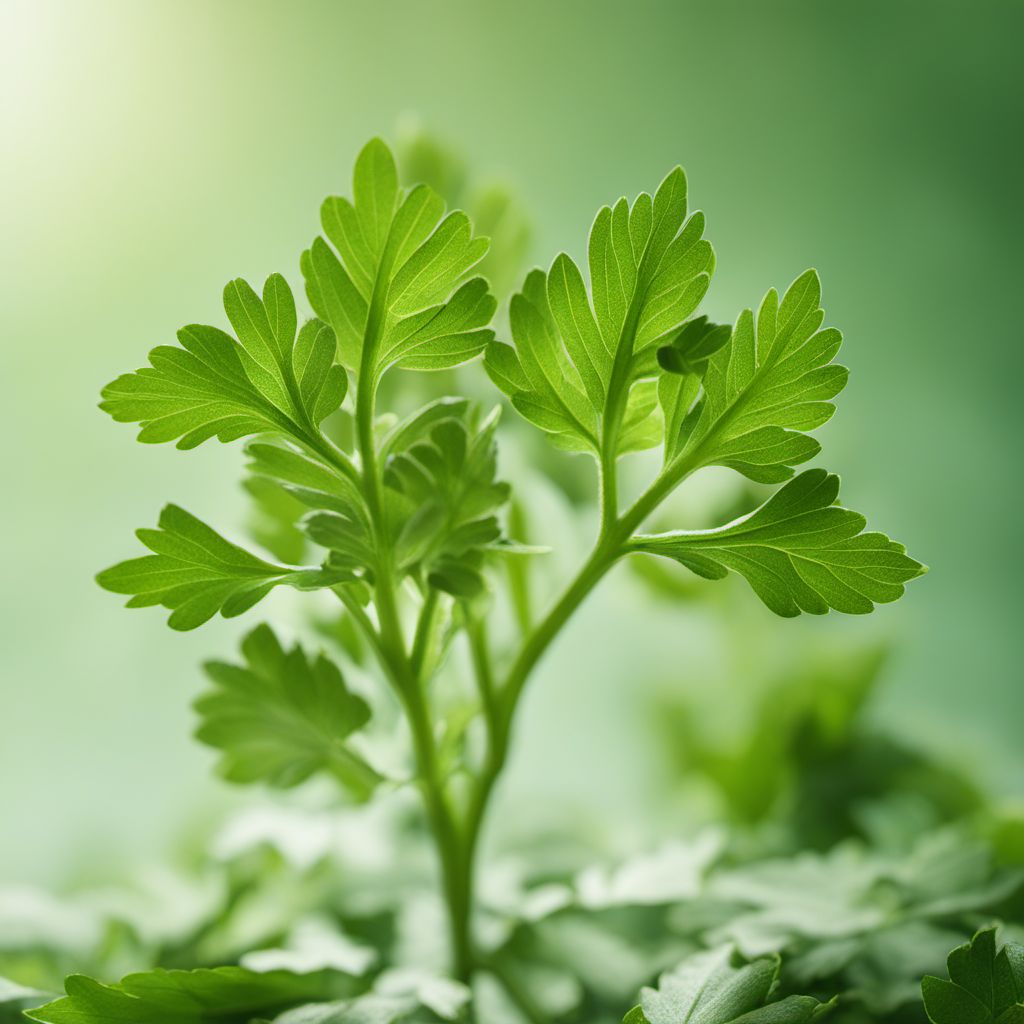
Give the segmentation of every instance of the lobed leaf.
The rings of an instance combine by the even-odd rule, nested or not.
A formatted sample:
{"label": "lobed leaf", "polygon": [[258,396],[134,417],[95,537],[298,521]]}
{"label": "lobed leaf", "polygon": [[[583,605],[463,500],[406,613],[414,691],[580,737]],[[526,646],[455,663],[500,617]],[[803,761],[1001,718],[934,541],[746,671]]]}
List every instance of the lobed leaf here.
{"label": "lobed leaf", "polygon": [[926,975],[922,982],[922,991],[926,1012],[933,1024],[1021,1024],[1024,1020],[1024,946],[1009,943],[997,950],[995,927],[978,931],[970,942],[953,950],[947,960],[949,981]]}
{"label": "lobed leaf", "polygon": [[731,945],[691,955],[674,970],[661,976],[658,987],[642,989],[640,1005],[628,1013],[623,1024],[806,1024],[818,1020],[830,1010],[832,1003],[824,1004],[809,996],[791,996],[776,1002],[768,1002],[778,979],[779,963],[777,959],[761,959],[739,966],[734,965],[734,954]]}
{"label": "lobed leaf", "polygon": [[351,578],[336,570],[289,568],[267,562],[225,539],[210,527],[178,506],[169,503],[161,513],[157,529],[140,529],[136,535],[152,553],[122,562],[98,574],[97,581],[103,588],[116,593],[130,595],[127,607],[145,607],[161,605],[171,610],[169,624],[173,629],[186,630],[198,627],[219,612],[226,618],[240,615],[256,604],[277,585],[285,584],[301,589],[313,589]]}
{"label": "lobed leaf", "polygon": [[744,576],[759,597],[776,614],[789,617],[804,611],[819,615],[831,609],[852,614],[872,612],[875,603],[893,602],[903,594],[904,584],[925,572],[925,567],[905,553],[903,546],[876,532],[864,532],[865,520],[860,514],[833,504],[838,496],[839,478],[814,468],[793,479],[754,512],[718,529],[637,537],[631,549],[672,558],[706,579],[723,579],[730,569]]}
{"label": "lobed leaf", "polygon": [[507,395],[519,413],[548,434],[557,446],[568,450],[597,452],[612,447],[617,454],[653,446],[661,440],[662,427],[651,385],[634,398],[636,381],[656,375],[655,347],[675,334],[694,311],[708,287],[714,261],[710,244],[703,237],[704,217],[698,213],[687,219],[686,178],[678,167],[666,177],[653,197],[642,193],[631,206],[624,198],[597,213],[589,243],[589,292],[580,269],[565,252],[557,256],[546,274],[538,269],[528,275],[522,293],[513,298],[509,317],[514,346],[495,342],[488,346],[484,365],[495,384]]}
{"label": "lobed leaf", "polygon": [[330,774],[358,799],[368,798],[382,778],[345,740],[368,723],[371,711],[365,701],[348,689],[338,667],[322,653],[311,660],[298,645],[285,652],[270,626],[259,625],[242,640],[244,666],[211,660],[203,667],[215,688],[199,697],[194,706],[201,719],[195,737],[221,752],[219,771],[229,781],[240,783],[264,782],[275,788],[293,787],[319,772]]}
{"label": "lobed leaf", "polygon": [[225,287],[224,308],[238,339],[213,326],[189,325],[178,331],[179,346],[159,346],[150,353],[150,366],[117,378],[103,389],[101,407],[119,422],[138,422],[141,427],[138,439],[146,444],[176,441],[179,448],[190,449],[213,437],[225,442],[263,432],[281,433],[307,445],[321,443],[318,427],[322,420],[341,405],[347,389],[347,375],[334,361],[336,344],[333,330],[320,320],[310,320],[296,333],[297,320],[293,295],[283,277],[274,273],[266,281],[261,299],[246,281],[237,278]]}
{"label": "lobed leaf", "polygon": [[[726,465],[756,481],[771,483],[789,479],[795,466],[816,456],[821,446],[805,433],[827,422],[836,409],[830,401],[844,388],[849,371],[832,362],[842,343],[841,333],[832,328],[820,329],[824,314],[820,307],[820,283],[816,272],[808,270],[791,285],[781,302],[773,289],[766,294],[755,319],[750,309],[740,314],[728,343],[717,348],[702,373],[703,396],[693,405],[696,390],[693,384],[666,385],[663,402],[670,428],[666,433],[666,459],[685,458],[692,467]],[[661,364],[673,372],[683,372],[687,357],[678,350],[679,337],[673,345],[658,351]],[[711,335],[708,344],[718,344],[721,338]],[[699,342],[696,352],[704,357]]]}
{"label": "lobed leaf", "polygon": [[362,494],[349,478],[311,459],[289,445],[254,442],[246,449],[250,459],[248,467],[254,478],[273,482],[286,494],[298,501],[307,511],[297,522],[298,528],[315,543],[331,550],[330,568],[353,578],[364,572],[374,572],[377,556],[370,516]]}
{"label": "lobed leaf", "polygon": [[711,357],[729,342],[733,331],[727,326],[710,323],[705,315],[689,320],[668,344],[658,349],[657,358],[662,369],[671,374],[703,376]]}
{"label": "lobed leaf", "polygon": [[474,409],[466,408],[461,415],[438,416],[453,406],[434,403],[401,428],[388,447],[385,481],[396,505],[400,527],[396,542],[397,561],[400,571],[422,573],[431,585],[459,597],[470,597],[481,591],[484,585],[480,571],[482,553],[501,543],[502,530],[495,513],[509,499],[509,485],[496,480],[497,458],[495,435],[498,418],[498,408],[477,425]]}
{"label": "lobed leaf", "polygon": [[382,141],[374,138],[357,157],[353,179],[353,200],[330,196],[321,207],[321,221],[325,237],[318,237],[301,258],[308,299],[318,315],[335,329],[341,362],[358,374],[367,373],[375,380],[391,365],[420,370],[444,369],[474,358],[494,336],[487,327],[496,305],[483,278],[462,279],[487,254],[488,240],[474,237],[468,218],[460,210],[445,215],[444,201],[429,187],[421,184],[407,191],[400,189],[393,156]]}

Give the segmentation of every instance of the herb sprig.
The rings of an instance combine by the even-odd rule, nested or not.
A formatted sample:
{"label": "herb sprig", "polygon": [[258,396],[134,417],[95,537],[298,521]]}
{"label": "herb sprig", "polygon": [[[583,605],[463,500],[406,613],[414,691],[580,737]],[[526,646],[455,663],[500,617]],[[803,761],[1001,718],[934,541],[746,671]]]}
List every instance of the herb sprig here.
{"label": "herb sprig", "polygon": [[[389,148],[375,138],[356,159],[351,198],[329,197],[321,207],[321,231],[299,261],[313,317],[300,326],[293,293],[281,274],[268,277],[261,295],[240,279],[225,288],[224,307],[232,332],[194,324],[150,354],[150,365],[104,388],[102,407],[118,421],[140,424],[139,441],[188,447],[247,438],[252,474],[302,507],[300,550],[320,549],[319,564],[281,565],[253,554],[173,504],[139,537],[151,552],[100,573],[99,583],[139,606],[164,605],[172,628],[193,629],[214,616],[246,613],[278,585],[333,592],[367,644],[408,725],[414,772],[440,862],[453,977],[466,984],[479,972],[494,973],[529,1019],[541,1019],[475,930],[477,851],[495,786],[505,766],[522,693],[539,662],[580,605],[620,559],[660,554],[711,580],[737,572],[776,614],[864,613],[896,599],[924,567],[885,534],[867,531],[864,517],[837,504],[839,479],[818,468],[793,474],[821,449],[809,433],[829,419],[848,372],[834,362],[842,337],[824,324],[819,277],[807,270],[780,296],[774,289],[727,327],[698,314],[716,266],[702,213],[689,211],[686,176],[676,167],[654,192],[601,208],[589,236],[587,277],[566,253],[528,275],[509,305],[509,338],[497,339],[491,324],[497,305],[485,279],[472,273],[489,249],[463,212],[451,212],[428,184],[403,189]],[[522,606],[523,572],[504,572],[505,562],[538,554],[511,531],[510,486],[498,478],[499,417],[460,397],[431,402],[399,421],[379,408],[382,381],[399,370],[446,371],[481,356],[488,375],[523,419],[541,430],[559,451],[589,455],[595,468],[600,518],[591,553],[544,615],[530,622],[513,653],[499,658],[491,638],[491,597],[509,588],[511,604]],[[200,701],[200,738],[219,749],[227,778],[289,786],[319,771],[366,799],[387,773],[347,740],[369,720],[369,707],[326,656],[285,650],[269,627],[259,626],[242,645],[247,665],[211,664],[215,690]],[[725,466],[761,484],[784,485],[751,514],[712,530],[645,534],[645,523],[691,475],[707,466]],[[713,1019],[783,1019],[759,1008],[772,993],[777,965],[734,966],[724,952],[667,978],[631,1020],[667,1021],[694,971],[705,971],[723,991],[741,990],[732,1014]],[[478,693],[459,725],[437,705],[434,683],[456,641],[467,644]],[[622,458],[661,445],[662,467],[638,495],[624,497],[619,469]],[[790,1003],[800,1020],[817,1018],[817,1001]],[[476,722],[482,727],[482,746],[458,741]]]}

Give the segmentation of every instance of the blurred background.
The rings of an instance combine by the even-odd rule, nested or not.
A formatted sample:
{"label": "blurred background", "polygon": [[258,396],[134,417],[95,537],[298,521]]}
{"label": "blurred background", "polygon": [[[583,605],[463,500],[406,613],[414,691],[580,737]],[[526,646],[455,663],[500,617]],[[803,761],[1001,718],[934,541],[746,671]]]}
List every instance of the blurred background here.
{"label": "blurred background", "polygon": [[[675,755],[690,738],[681,717],[675,737],[651,739],[656,710],[682,694],[722,727],[776,705],[759,687],[772,673],[793,679],[826,657],[833,672],[857,674],[881,645],[890,652],[866,711],[873,729],[945,758],[1005,800],[1024,798],[1019,640],[1019,435],[1022,347],[1015,301],[1020,273],[1024,5],[1011,2],[648,2],[393,3],[79,0],[4,0],[1,32],[3,281],[4,584],[0,592],[0,880],[57,886],[165,855],[182,834],[249,798],[210,778],[211,755],[189,737],[201,658],[226,655],[254,617],[176,636],[156,611],[129,613],[91,581],[95,571],[135,552],[131,533],[171,498],[229,531],[246,518],[239,449],[144,447],[95,409],[99,388],[189,321],[221,323],[220,289],[229,278],[281,271],[298,286],[298,254],[316,232],[320,199],[347,190],[353,155],[371,134],[395,140],[415,121],[459,152],[474,175],[507,183],[532,221],[529,260],[546,265],[560,248],[581,255],[592,215],[602,203],[654,187],[675,162],[687,168],[693,205],[705,209],[719,264],[705,309],[725,320],[812,264],[821,272],[829,321],[842,329],[852,378],[835,419],[821,433],[827,465],[844,475],[844,498],[932,567],[902,603],[863,620],[778,622],[745,591],[714,608],[651,601],[643,580],[625,578],[590,601],[534,680],[504,794],[507,808],[589,806],[592,816],[639,835],[667,804]],[[565,551],[572,532],[553,515],[551,543]]]}

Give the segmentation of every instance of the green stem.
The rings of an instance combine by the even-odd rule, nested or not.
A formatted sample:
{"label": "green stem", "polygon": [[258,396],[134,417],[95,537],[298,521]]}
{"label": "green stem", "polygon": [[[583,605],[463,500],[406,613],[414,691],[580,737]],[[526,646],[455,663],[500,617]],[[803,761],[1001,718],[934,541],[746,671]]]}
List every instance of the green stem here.
{"label": "green stem", "polygon": [[465,882],[466,875],[461,841],[445,792],[445,786],[440,774],[430,712],[425,700],[420,679],[413,679],[413,684],[403,689],[403,703],[411,728],[425,806],[441,865],[442,880],[448,912],[454,976],[467,983],[474,968],[474,956],[470,928],[471,906],[471,889]]}
{"label": "green stem", "polygon": [[[528,558],[512,556],[505,559],[511,603],[521,637],[526,636],[533,627],[533,614],[530,581],[530,564]],[[513,499],[509,512],[509,529],[511,537],[528,543],[530,533],[526,516],[519,501]]]}
{"label": "green stem", "polygon": [[343,583],[332,588],[334,592],[363,633],[385,671],[390,673],[390,666],[387,653],[384,649],[378,632],[364,609],[350,592],[346,588]]}
{"label": "green stem", "polygon": [[[514,719],[523,688],[537,664],[568,620],[621,554],[622,530],[617,520],[603,523],[601,536],[591,554],[569,586],[526,640],[501,686],[494,682],[484,624],[471,621],[467,630],[474,669],[481,694],[488,731],[488,748],[485,762],[472,789],[464,833],[464,871],[465,903],[472,907],[476,861],[485,818],[497,782],[507,762]],[[488,968],[501,980],[521,1009],[531,1021],[543,1021],[543,1014],[531,1012],[514,993],[507,978],[491,964]]]}
{"label": "green stem", "polygon": [[321,459],[331,468],[338,470],[341,474],[358,487],[360,483],[359,473],[349,458],[330,441],[318,432],[309,434],[305,442],[310,451]]}
{"label": "green stem", "polygon": [[[600,473],[600,499],[601,521],[600,532],[603,537],[614,525],[618,517],[618,499],[617,460],[614,449],[606,444],[601,454]],[[610,432],[617,434],[617,429]]]}
{"label": "green stem", "polygon": [[489,735],[493,738],[498,719],[498,709],[496,689],[488,643],[486,620],[471,618],[467,608],[467,634],[472,662],[484,712],[485,721]]}
{"label": "green stem", "polygon": [[499,719],[503,744],[507,745],[512,720],[524,686],[533,670],[561,629],[594,587],[611,567],[619,554],[617,541],[618,531],[612,529],[595,547],[573,581],[523,645],[508,674],[500,691],[501,711]]}
{"label": "green stem", "polygon": [[617,525],[616,534],[616,543],[620,546],[625,543],[669,494],[685,479],[701,465],[701,453],[713,434],[709,434],[704,441],[684,458],[679,458],[668,464],[650,486],[622,516]]}
{"label": "green stem", "polygon": [[[679,462],[670,466],[621,518],[618,509],[616,444],[626,405],[631,354],[620,344],[610,384],[600,458],[601,528],[594,549],[573,580],[542,621],[529,633],[500,688],[495,682],[484,624],[467,616],[467,633],[488,732],[487,756],[471,790],[464,826],[460,829],[452,809],[438,759],[433,720],[425,690],[424,679],[438,598],[435,590],[429,591],[422,607],[411,651],[407,654],[396,598],[395,572],[374,433],[375,374],[371,357],[383,319],[383,298],[376,288],[371,304],[356,397],[356,433],[361,462],[361,482],[374,528],[377,557],[375,592],[379,632],[350,595],[338,593],[369,637],[398,695],[410,725],[425,809],[438,854],[447,906],[455,977],[468,982],[476,969],[486,968],[502,983],[517,1006],[532,1023],[541,1024],[544,1014],[501,966],[481,960],[475,950],[471,929],[477,855],[486,813],[497,782],[507,761],[515,714],[527,680],[564,625],[624,551],[625,541],[668,492],[691,470]],[[635,328],[636,311],[631,309],[626,324]]]}
{"label": "green stem", "polygon": [[[476,862],[484,822],[495,786],[507,762],[514,716],[522,690],[533,669],[563,626],[615,560],[614,552],[600,542],[573,582],[525,643],[500,689],[495,686],[482,625],[470,625],[469,634],[471,652],[483,703],[488,730],[488,749],[485,762],[472,790],[463,837],[463,905],[471,907],[474,899]],[[491,965],[487,968],[500,980],[518,1006],[531,1021],[542,1022],[545,1018],[510,981]]]}
{"label": "green stem", "polygon": [[424,670],[430,650],[431,642],[439,600],[439,592],[431,586],[428,590],[422,606],[414,638],[410,660],[412,673],[421,680],[424,676]]}
{"label": "green stem", "polygon": [[[398,698],[409,724],[412,736],[420,791],[423,798],[429,826],[438,851],[445,899],[448,907],[454,972],[461,980],[468,980],[473,969],[472,943],[469,929],[470,915],[469,892],[461,881],[464,875],[461,840],[447,799],[437,760],[437,751],[429,707],[424,696],[422,676],[413,672],[410,659],[396,657],[370,619],[352,596],[339,587],[336,592],[365,634]],[[420,617],[422,623],[428,610],[425,605]]]}
{"label": "green stem", "polygon": [[[374,426],[376,379],[372,360],[383,318],[383,295],[378,280],[368,317],[356,397],[356,437],[362,465],[362,482],[374,535],[377,556],[375,598],[380,628],[378,650],[410,723],[420,784],[429,823],[438,852],[449,915],[454,974],[467,981],[472,971],[472,952],[469,931],[469,908],[460,879],[462,859],[459,838],[437,762],[437,752],[430,711],[424,696],[421,674],[407,654],[397,604],[392,547],[385,516],[381,474],[378,464]],[[433,615],[433,605],[425,610]]]}

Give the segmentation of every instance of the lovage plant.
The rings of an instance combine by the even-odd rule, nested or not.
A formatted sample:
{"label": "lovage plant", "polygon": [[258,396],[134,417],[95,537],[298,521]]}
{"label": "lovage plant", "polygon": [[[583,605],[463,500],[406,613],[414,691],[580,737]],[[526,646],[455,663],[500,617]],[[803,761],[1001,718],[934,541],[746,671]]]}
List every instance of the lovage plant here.
{"label": "lovage plant", "polygon": [[[811,432],[829,419],[848,372],[835,362],[841,334],[824,323],[818,275],[810,270],[723,326],[697,313],[716,265],[701,213],[690,213],[683,170],[673,169],[655,192],[599,210],[589,236],[587,274],[564,252],[545,270],[530,271],[508,310],[509,337],[495,337],[489,281],[472,273],[489,249],[463,212],[451,212],[428,185],[402,189],[389,148],[374,139],[356,160],[351,199],[330,197],[321,209],[322,232],[300,258],[306,296],[314,315],[302,323],[286,278],[271,274],[260,294],[242,279],[228,284],[223,301],[230,329],[192,324],[150,354],[150,365],[108,384],[101,405],[115,420],[141,424],[139,440],[191,449],[213,438],[226,443],[245,438],[253,475],[301,508],[302,550],[320,549],[312,565],[281,564],[239,546],[175,504],[137,535],[150,552],[100,573],[101,586],[129,597],[130,607],[163,605],[175,630],[248,612],[276,586],[332,592],[375,656],[381,678],[405,716],[412,768],[406,776],[376,759],[360,738],[371,722],[371,704],[330,657],[283,645],[269,625],[258,625],[242,642],[242,662],[215,662],[206,667],[214,688],[199,701],[200,738],[220,751],[228,779],[288,787],[319,773],[331,776],[356,800],[407,782],[419,790],[438,856],[453,980],[469,984],[478,972],[494,972],[529,1018],[544,1019],[496,963],[474,924],[476,855],[496,784],[505,768],[523,688],[574,612],[618,561],[635,556],[662,556],[711,581],[736,572],[776,614],[864,613],[898,598],[924,567],[884,534],[865,530],[865,517],[837,504],[839,479],[822,469],[794,470],[820,452]],[[378,401],[386,376],[449,369],[482,357],[482,367],[515,410],[568,456],[590,456],[599,513],[592,551],[544,614],[535,618],[522,600],[522,561],[544,556],[509,526],[510,485],[498,479],[499,415],[458,396],[436,400],[400,418]],[[130,999],[155,999],[152,1019],[171,1019],[174,1005],[227,1006],[243,1020],[306,1001],[339,997],[332,1020],[392,1020],[459,1013],[459,1001],[366,993],[372,981],[298,985],[293,977],[249,976],[237,967],[182,975],[168,1010],[169,976],[106,987],[79,980],[66,999],[34,1013],[42,1020],[81,1020],[120,1014]],[[717,1020],[811,1020],[822,1008],[813,998],[794,996],[770,1009],[778,965],[765,960],[739,967],[720,949],[672,973],[628,1019],[669,1024],[720,996]],[[645,532],[650,517],[692,474],[708,466],[726,466],[760,484],[781,485],[753,512],[713,529]],[[439,707],[436,684],[456,643],[467,645],[478,698],[455,713]],[[619,484],[621,460],[660,447],[660,466],[638,494]],[[516,649],[499,653],[490,625],[501,600],[519,611]]]}

